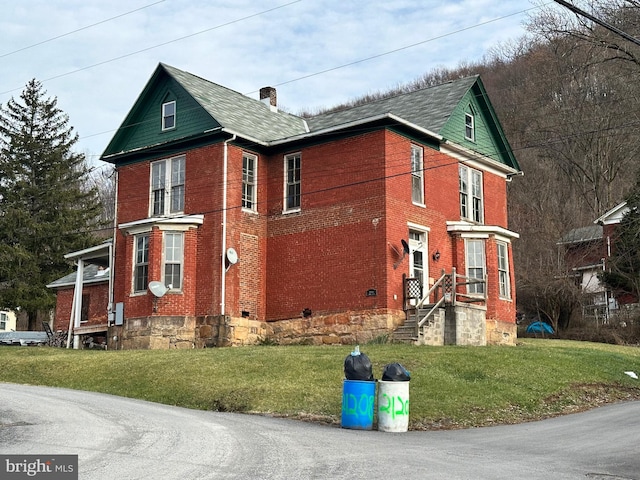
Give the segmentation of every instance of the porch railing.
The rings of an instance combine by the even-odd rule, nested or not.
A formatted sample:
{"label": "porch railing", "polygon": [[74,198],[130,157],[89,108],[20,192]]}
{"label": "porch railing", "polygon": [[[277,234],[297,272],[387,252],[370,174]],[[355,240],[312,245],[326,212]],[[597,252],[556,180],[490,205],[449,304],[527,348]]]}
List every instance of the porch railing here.
{"label": "porch railing", "polygon": [[[429,309],[425,315],[420,314],[421,318],[417,319],[418,328],[423,326],[438,308],[444,305],[454,305],[458,302],[471,303],[486,303],[486,275],[483,279],[473,278],[458,274],[455,268],[448,274],[443,270],[441,275],[427,292],[423,294],[423,288],[419,279],[404,276],[404,304],[405,310],[414,310],[418,312]],[[477,285],[476,292],[469,293],[467,288],[472,285]]]}

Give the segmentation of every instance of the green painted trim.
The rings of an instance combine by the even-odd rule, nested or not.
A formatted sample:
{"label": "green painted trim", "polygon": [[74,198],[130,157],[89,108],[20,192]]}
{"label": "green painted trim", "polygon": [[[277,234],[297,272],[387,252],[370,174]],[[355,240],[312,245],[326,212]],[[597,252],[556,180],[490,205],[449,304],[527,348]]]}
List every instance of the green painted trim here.
{"label": "green painted trim", "polygon": [[[476,81],[454,109],[445,125],[439,133],[454,143],[486,156],[515,170],[520,172],[520,167],[510,146],[480,78],[478,77]],[[473,109],[475,141],[471,141],[465,138],[465,114],[470,112],[469,108]]]}
{"label": "green painted trim", "polygon": [[[159,145],[166,145],[173,141],[180,141],[184,138],[198,137],[204,132],[220,127],[219,123],[192,97],[182,85],[167,73],[161,64],[154,73],[100,158],[105,161],[114,155],[125,154],[149,148],[155,149]],[[167,130],[162,131],[162,105],[168,101],[176,101],[175,127]]]}

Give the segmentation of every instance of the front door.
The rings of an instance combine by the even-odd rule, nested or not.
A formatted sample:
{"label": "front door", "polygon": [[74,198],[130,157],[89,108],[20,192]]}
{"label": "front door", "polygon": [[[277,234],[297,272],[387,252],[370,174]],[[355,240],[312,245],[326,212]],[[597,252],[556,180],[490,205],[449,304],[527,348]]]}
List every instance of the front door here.
{"label": "front door", "polygon": [[420,299],[425,292],[425,282],[428,277],[428,266],[426,253],[427,251],[427,237],[426,232],[422,232],[414,230],[409,230],[409,248],[410,252],[409,265],[409,276],[417,280],[420,286]]}

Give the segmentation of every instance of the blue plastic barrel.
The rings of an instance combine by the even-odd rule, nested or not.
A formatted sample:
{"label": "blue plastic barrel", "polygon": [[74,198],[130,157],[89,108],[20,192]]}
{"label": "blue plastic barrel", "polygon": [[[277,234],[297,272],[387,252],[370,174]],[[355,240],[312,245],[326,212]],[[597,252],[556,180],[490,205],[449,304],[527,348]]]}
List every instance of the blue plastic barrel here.
{"label": "blue plastic barrel", "polygon": [[373,426],[375,403],[376,381],[343,380],[343,387],[342,416],[342,428],[366,430],[371,430]]}

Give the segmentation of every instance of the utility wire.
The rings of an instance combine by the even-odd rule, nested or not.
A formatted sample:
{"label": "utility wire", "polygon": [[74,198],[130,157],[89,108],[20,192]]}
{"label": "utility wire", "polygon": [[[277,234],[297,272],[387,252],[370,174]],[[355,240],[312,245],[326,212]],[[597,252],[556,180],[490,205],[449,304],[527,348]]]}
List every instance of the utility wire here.
{"label": "utility wire", "polygon": [[[301,2],[303,0],[294,0],[294,1],[271,8],[254,14],[249,15],[221,24],[187,35],[145,48],[122,55],[74,70],[50,77],[41,81],[46,82],[74,74],[102,65],[126,58],[144,52],[151,50],[192,37],[217,29],[255,17]],[[21,89],[24,87],[18,87],[0,93],[1,96]]]}
{"label": "utility wire", "polygon": [[166,0],[160,0],[156,2],[133,10],[132,10],[106,19],[62,34],[56,36],[16,50],[0,55],[0,59],[23,51],[24,51],[49,42],[68,36],[73,34],[108,22],[125,16],[164,2]]}
{"label": "utility wire", "polygon": [[586,18],[611,31],[612,32],[617,34],[629,41],[639,46],[640,46],[640,40],[610,24],[594,16],[570,3],[566,1],[562,0],[553,0],[557,3],[567,8],[573,12]]}

